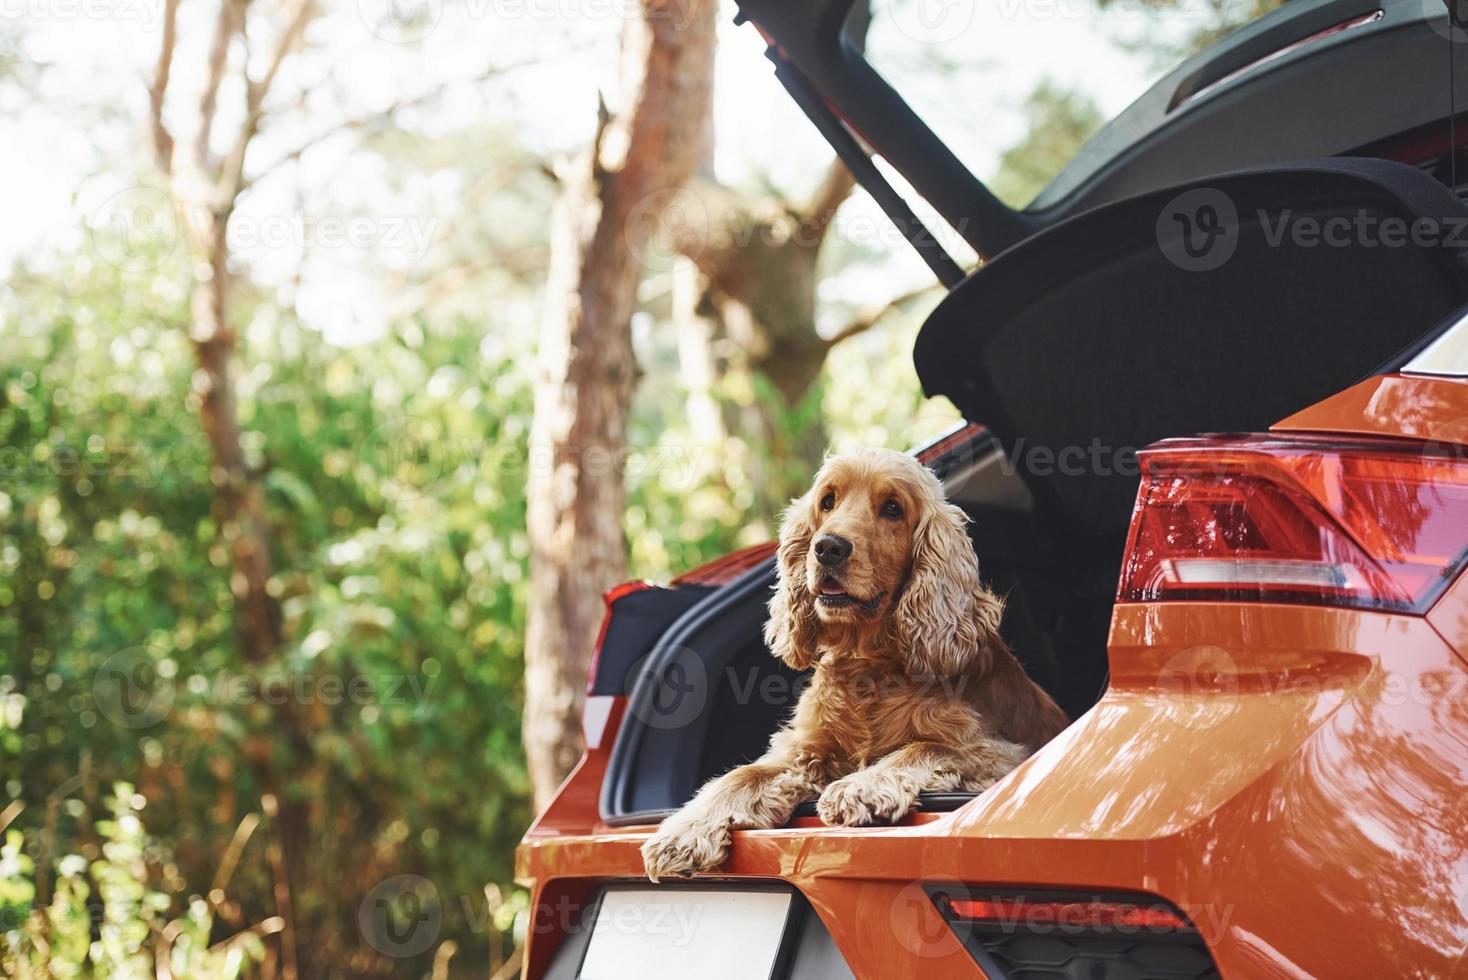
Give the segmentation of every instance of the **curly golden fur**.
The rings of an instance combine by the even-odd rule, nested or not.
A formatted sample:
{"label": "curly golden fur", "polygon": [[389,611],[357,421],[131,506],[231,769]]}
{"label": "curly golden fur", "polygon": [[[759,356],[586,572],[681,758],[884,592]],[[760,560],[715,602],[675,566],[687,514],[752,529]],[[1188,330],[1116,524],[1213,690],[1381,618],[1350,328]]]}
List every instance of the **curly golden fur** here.
{"label": "curly golden fur", "polygon": [[818,796],[817,811],[826,824],[851,826],[894,821],[910,811],[922,791],[984,790],[1064,728],[1068,720],[1048,695],[1030,680],[998,634],[1003,602],[983,585],[962,510],[946,501],[940,480],[911,456],[884,450],[867,450],[827,460],[808,493],[792,503],[783,522],[778,553],[778,579],[764,635],[772,653],[797,670],[815,669],[792,715],[761,758],[713,780],[643,844],[642,852],[648,877],[685,876],[714,868],[726,858],[734,830],[780,827],[800,802]]}

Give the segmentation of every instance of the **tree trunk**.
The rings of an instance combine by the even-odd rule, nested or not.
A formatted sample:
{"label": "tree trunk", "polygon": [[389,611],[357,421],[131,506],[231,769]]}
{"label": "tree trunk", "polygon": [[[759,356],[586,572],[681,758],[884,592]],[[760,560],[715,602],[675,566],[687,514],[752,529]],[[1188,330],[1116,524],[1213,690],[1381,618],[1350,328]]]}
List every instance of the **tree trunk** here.
{"label": "tree trunk", "polygon": [[[184,216],[192,269],[207,269],[207,275],[193,278],[189,330],[198,368],[195,377],[201,424],[211,449],[215,515],[231,560],[230,584],[236,633],[243,660],[251,669],[269,670],[285,642],[282,610],[270,587],[272,572],[271,539],[263,477],[247,460],[242,440],[231,373],[236,338],[231,321],[228,224],[244,184],[244,159],[258,128],[264,103],[282,63],[301,41],[314,9],[313,0],[300,0],[273,48],[265,72],[257,80],[244,67],[244,117],[230,153],[220,159],[212,153],[210,143],[220,90],[226,76],[232,45],[246,43],[246,0],[224,0],[218,10],[198,111],[196,135],[191,153],[181,153],[164,116],[175,54],[180,0],[166,0],[160,48],[148,100],[157,167],[168,185],[177,213]],[[298,968],[298,954],[311,948],[308,938],[298,934],[290,885],[301,874],[310,850],[310,813],[286,791],[281,768],[268,745],[247,749],[250,762],[265,789],[262,805],[272,812],[280,858],[274,865],[276,912],[284,920],[280,936],[281,977],[292,980],[310,968]],[[275,720],[292,756],[286,771],[305,772],[312,763],[311,745],[300,707],[287,698],[275,707]]]}
{"label": "tree trunk", "polygon": [[854,182],[844,165],[834,160],[810,200],[799,205],[777,198],[750,198],[705,176],[690,182],[689,190],[700,206],[690,210],[699,221],[673,227],[675,247],[698,268],[705,293],[699,308],[712,310],[735,353],[724,369],[749,372],[764,383],[760,398],[730,416],[730,427],[758,452],[751,453],[752,483],[762,490],[757,506],[768,523],[803,487],[825,451],[827,440],[823,426],[805,411],[798,426],[789,422],[804,405],[819,377],[831,344],[817,332],[817,262],[837,210],[850,193]]}
{"label": "tree trunk", "polygon": [[698,162],[710,108],[716,3],[712,0],[643,0],[639,18],[625,25],[622,62],[638,75],[622,113],[602,119],[591,149],[558,174],[563,186],[553,214],[552,250],[532,428],[528,512],[532,581],[525,649],[526,705],[523,736],[536,804],[546,803],[582,752],[580,714],[590,657],[602,614],[601,592],[626,577],[626,554],[622,528],[625,497],[621,466],[627,449],[627,422],[636,374],[630,327],[644,246],[664,207]]}
{"label": "tree trunk", "polygon": [[236,630],[246,663],[264,665],[277,651],[283,640],[280,606],[267,589],[272,570],[264,488],[258,476],[248,466],[242,446],[230,370],[235,346],[233,333],[227,321],[228,297],[227,247],[224,242],[224,219],[210,235],[214,240],[205,258],[212,272],[210,279],[195,284],[191,305],[192,321],[190,332],[198,361],[201,423],[213,453],[212,475],[222,535],[228,544],[232,562],[231,591],[234,598]]}

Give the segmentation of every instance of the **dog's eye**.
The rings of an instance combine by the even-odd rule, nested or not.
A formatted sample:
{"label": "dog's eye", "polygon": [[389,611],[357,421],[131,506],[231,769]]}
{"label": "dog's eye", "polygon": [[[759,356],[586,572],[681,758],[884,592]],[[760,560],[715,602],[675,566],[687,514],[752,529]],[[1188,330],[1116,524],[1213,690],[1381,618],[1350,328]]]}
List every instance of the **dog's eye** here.
{"label": "dog's eye", "polygon": [[901,505],[895,500],[888,500],[883,505],[880,512],[883,517],[894,519],[900,518],[904,515]]}
{"label": "dog's eye", "polygon": [[822,511],[829,511],[833,509],[835,504],[835,496],[834,492],[828,492],[820,499],[820,507]]}

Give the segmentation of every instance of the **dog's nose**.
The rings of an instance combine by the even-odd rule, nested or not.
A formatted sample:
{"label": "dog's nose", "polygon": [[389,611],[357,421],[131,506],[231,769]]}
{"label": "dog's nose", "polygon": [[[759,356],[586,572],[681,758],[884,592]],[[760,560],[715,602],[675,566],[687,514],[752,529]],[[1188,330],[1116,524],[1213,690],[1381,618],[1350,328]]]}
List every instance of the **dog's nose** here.
{"label": "dog's nose", "polygon": [[819,536],[813,545],[817,559],[823,566],[832,567],[838,565],[849,557],[852,551],[852,545],[849,540],[835,535],[828,534]]}

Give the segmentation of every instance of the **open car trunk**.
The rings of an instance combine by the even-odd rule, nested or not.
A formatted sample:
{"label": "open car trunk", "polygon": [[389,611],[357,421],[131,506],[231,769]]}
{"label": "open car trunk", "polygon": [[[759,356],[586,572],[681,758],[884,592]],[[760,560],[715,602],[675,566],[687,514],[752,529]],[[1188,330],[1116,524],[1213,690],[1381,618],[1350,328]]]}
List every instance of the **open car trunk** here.
{"label": "open car trunk", "polygon": [[[768,560],[731,585],[709,595],[677,619],[633,670],[627,713],[614,748],[602,796],[602,816],[613,825],[653,822],[685,802],[702,782],[759,756],[800,697],[804,677],[770,654],[761,636],[776,572]],[[1025,488],[1010,471],[998,441],[987,431],[977,429],[941,464],[953,469],[946,481],[950,495],[971,516],[970,532],[987,582],[1009,600],[1002,632],[1028,671],[1074,718],[1092,705],[1104,687],[1106,635],[1121,546],[1096,548],[1088,558],[1064,551],[1033,518]],[[971,793],[924,794],[923,809],[946,811],[968,800]],[[796,811],[796,816],[814,815],[813,801]]]}
{"label": "open car trunk", "polygon": [[[919,337],[914,360],[927,393],[951,398],[975,425],[929,460],[965,512],[983,577],[1009,600],[1001,632],[1027,670],[1074,719],[1096,702],[1105,687],[1108,627],[1137,484],[1135,451],[1161,438],[1224,431],[1258,431],[1373,374],[1397,369],[1449,324],[1461,319],[1468,292],[1463,242],[1468,214],[1449,191],[1415,168],[1374,160],[1329,160],[1226,175],[1100,208],[1034,236],[967,278],[935,310]],[[653,822],[685,802],[703,781],[758,756],[799,697],[801,678],[768,653],[760,636],[774,574],[768,560],[725,587],[695,593],[682,586],[646,600],[662,609],[660,627],[601,655],[605,672],[629,700],[602,785],[601,817],[611,825]],[[1442,234],[1388,244],[1359,237],[1334,245],[1293,232],[1307,221],[1319,228],[1342,218],[1358,227],[1432,227]],[[1169,219],[1203,206],[1225,210],[1218,253],[1188,251]],[[923,797],[925,809],[951,809],[968,797],[948,794]]]}

